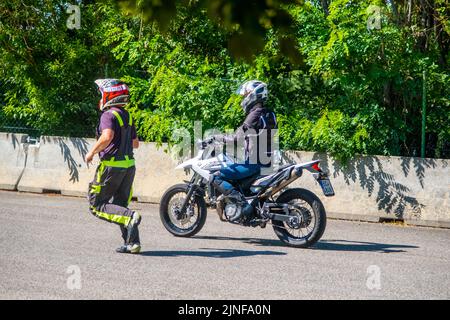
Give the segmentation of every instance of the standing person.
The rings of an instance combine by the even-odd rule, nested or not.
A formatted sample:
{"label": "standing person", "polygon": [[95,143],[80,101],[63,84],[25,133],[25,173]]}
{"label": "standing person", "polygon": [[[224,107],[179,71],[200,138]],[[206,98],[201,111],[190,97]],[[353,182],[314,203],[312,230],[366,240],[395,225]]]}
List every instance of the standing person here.
{"label": "standing person", "polygon": [[129,91],[126,84],[116,79],[100,79],[95,81],[102,96],[98,106],[102,112],[97,130],[97,141],[90,152],[85,155],[86,164],[92,162],[94,155],[98,153],[100,160],[94,179],[89,185],[89,200],[91,213],[99,218],[119,225],[122,233],[124,245],[115,250],[120,253],[139,253],[141,249],[138,228],[141,218],[140,214],[128,208],[132,195],[132,186],[135,175],[135,162],[133,156],[133,148],[139,147],[135,126],[129,112],[124,108],[129,100]]}

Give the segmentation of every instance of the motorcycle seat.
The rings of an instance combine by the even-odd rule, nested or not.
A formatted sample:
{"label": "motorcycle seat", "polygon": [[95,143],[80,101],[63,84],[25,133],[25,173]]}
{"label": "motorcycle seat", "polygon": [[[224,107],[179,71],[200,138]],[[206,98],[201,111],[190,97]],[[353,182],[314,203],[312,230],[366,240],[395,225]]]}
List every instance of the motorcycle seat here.
{"label": "motorcycle seat", "polygon": [[263,176],[260,176],[255,179],[252,184],[252,186],[261,186],[261,187],[265,186],[270,182],[273,175],[267,175]]}
{"label": "motorcycle seat", "polygon": [[279,167],[278,168],[276,172],[280,172],[285,169],[289,167],[295,165],[293,164],[287,164],[283,165]]}

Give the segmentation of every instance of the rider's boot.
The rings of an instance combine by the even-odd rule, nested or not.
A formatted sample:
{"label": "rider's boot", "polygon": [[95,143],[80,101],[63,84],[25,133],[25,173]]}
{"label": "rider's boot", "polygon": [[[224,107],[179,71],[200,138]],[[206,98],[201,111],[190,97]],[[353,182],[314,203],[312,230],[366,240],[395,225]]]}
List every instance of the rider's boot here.
{"label": "rider's boot", "polygon": [[142,219],[140,214],[139,213],[135,211],[132,216],[130,221],[127,227],[127,243],[130,244],[139,243],[140,241],[139,236],[138,225],[140,224],[141,220]]}
{"label": "rider's boot", "polygon": [[138,226],[140,223],[142,218],[138,212],[133,212],[133,214],[130,221],[126,227],[125,226],[121,227],[122,235],[124,241],[124,245],[117,249],[116,248],[116,252],[121,253],[139,253],[141,249],[140,242]]}
{"label": "rider's boot", "polygon": [[116,249],[116,252],[119,253],[123,253],[136,254],[140,253],[141,249],[141,248],[140,244],[136,243],[137,244],[132,244],[124,245]]}

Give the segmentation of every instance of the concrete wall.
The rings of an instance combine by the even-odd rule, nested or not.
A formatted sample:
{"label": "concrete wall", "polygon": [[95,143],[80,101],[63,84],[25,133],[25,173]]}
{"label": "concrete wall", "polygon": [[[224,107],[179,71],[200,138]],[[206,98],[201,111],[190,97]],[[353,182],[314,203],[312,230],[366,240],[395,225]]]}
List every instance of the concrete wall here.
{"label": "concrete wall", "polygon": [[[19,171],[24,173],[16,186],[18,191],[42,193],[47,192],[59,192],[64,195],[81,196],[86,196],[88,183],[93,179],[98,161],[98,156],[94,159],[93,164],[88,168],[84,160],[85,155],[92,147],[95,142],[94,139],[41,136],[38,144],[24,145],[28,152],[26,165],[21,167]],[[174,171],[173,169],[176,164],[164,150],[165,146],[158,147],[152,143],[141,143],[140,148],[135,152],[137,175],[133,188],[133,196],[144,202],[159,202],[164,191],[173,184],[182,182],[182,180],[190,178],[182,171]]]}
{"label": "concrete wall", "polygon": [[72,138],[61,137],[41,136],[38,144],[32,144],[28,146],[28,156],[24,172],[17,187],[18,191],[34,192],[41,193],[47,191],[57,191],[64,195],[83,196],[87,194],[88,184],[95,174],[95,166],[88,169],[84,161],[84,157],[95,141],[94,139]]}
{"label": "concrete wall", "polygon": [[409,224],[446,227],[450,227],[450,173],[449,160],[437,159],[427,159],[404,157],[364,156],[356,157],[345,166],[325,154],[309,152],[289,152],[284,154],[285,160],[299,163],[317,159],[321,160],[321,167],[329,172],[337,196],[330,198],[324,197],[317,182],[307,173],[292,185],[304,187],[311,190],[320,196],[330,216],[368,221],[378,221],[382,218],[395,219],[402,219]]}
{"label": "concrete wall", "polygon": [[135,197],[139,200],[137,201],[158,203],[165,191],[171,186],[178,183],[183,183],[183,180],[190,179],[190,176],[186,174],[183,170],[173,170],[177,164],[164,150],[168,147],[165,145],[158,147],[153,143],[141,143],[139,149],[135,150],[136,168],[136,175],[133,193]]}
{"label": "concrete wall", "polygon": [[[368,157],[356,157],[346,167],[325,154],[289,151],[284,154],[285,161],[300,163],[320,158],[322,167],[330,173],[336,196],[331,198],[324,197],[319,186],[308,171],[292,185],[309,189],[318,195],[323,201],[329,216],[338,218],[368,221],[378,221],[382,218],[403,219],[410,224],[445,227],[450,228],[450,171],[448,160],[374,156]],[[95,175],[95,165],[88,168],[82,159],[94,143],[93,139],[53,137],[41,137],[39,144],[33,145],[25,143],[26,136],[14,134],[0,134],[0,159],[4,165],[0,167],[0,188],[4,189],[34,192],[57,191],[65,195],[86,196],[88,183]],[[137,171],[134,188],[134,195],[139,201],[150,202],[158,202],[165,190],[170,186],[190,177],[184,171],[174,170],[176,163],[164,150],[165,146],[158,147],[152,143],[141,143],[141,147],[135,152]]]}
{"label": "concrete wall", "polygon": [[19,181],[25,166],[26,157],[26,153],[24,149],[28,145],[24,144],[28,135],[11,133],[0,133],[0,189],[9,190],[16,190]]}

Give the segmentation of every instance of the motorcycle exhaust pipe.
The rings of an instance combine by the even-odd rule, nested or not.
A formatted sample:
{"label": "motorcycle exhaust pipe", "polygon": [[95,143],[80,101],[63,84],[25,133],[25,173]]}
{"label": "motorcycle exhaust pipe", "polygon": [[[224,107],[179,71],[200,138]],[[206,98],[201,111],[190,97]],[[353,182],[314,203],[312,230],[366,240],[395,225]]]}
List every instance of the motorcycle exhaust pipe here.
{"label": "motorcycle exhaust pipe", "polygon": [[295,168],[291,168],[291,171],[289,177],[285,180],[280,182],[278,185],[271,187],[258,197],[259,199],[264,200],[270,197],[278,192],[287,186],[300,177],[301,177],[303,171],[302,168],[298,168],[294,167]]}

